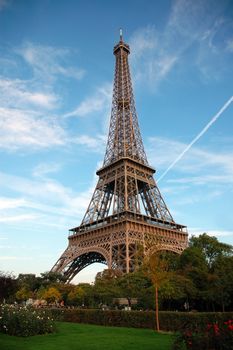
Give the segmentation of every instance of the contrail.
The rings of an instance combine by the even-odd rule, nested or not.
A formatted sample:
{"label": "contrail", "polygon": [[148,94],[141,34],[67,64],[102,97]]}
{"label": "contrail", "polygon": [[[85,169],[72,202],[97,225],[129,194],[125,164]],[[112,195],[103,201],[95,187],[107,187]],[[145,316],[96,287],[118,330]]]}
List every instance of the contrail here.
{"label": "contrail", "polygon": [[215,123],[216,121],[221,115],[228,107],[233,101],[233,96],[230,97],[230,98],[223,106],[212,118],[210,121],[202,130],[191,142],[182,152],[170,165],[166,170],[159,178],[157,181],[158,182],[165,177],[165,176],[174,166],[188,151],[200,138],[203,134],[204,135],[211,126],[211,125]]}

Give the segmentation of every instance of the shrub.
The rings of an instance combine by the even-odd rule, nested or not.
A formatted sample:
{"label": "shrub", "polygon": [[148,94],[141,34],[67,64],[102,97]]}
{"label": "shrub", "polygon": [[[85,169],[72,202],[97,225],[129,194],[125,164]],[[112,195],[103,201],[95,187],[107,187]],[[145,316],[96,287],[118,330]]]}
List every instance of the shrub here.
{"label": "shrub", "polygon": [[5,333],[10,335],[21,336],[25,337],[40,334],[50,333],[54,332],[55,328],[54,322],[52,318],[48,312],[43,310],[37,310],[33,308],[25,307],[21,307],[10,305],[2,305],[0,308],[0,332]]}
{"label": "shrub", "polygon": [[173,346],[173,350],[184,350],[188,349],[197,350],[228,350],[232,349],[233,341],[233,320],[229,320],[221,324],[215,323],[209,323],[204,329],[200,330],[201,329],[192,330],[188,329],[184,330],[178,334],[176,338]]}
{"label": "shrub", "polygon": [[[54,316],[60,320],[71,322],[85,323],[94,324],[114,326],[130,327],[155,329],[155,311],[129,311],[113,310],[85,309],[77,309],[57,309],[51,310]],[[162,311],[159,313],[160,321],[160,328],[165,331],[171,331],[175,332],[189,329],[193,331],[199,329],[204,329],[208,323],[212,323],[217,322],[221,325],[228,320],[233,318],[233,313],[201,313],[195,312],[191,313],[185,312],[166,312]]]}

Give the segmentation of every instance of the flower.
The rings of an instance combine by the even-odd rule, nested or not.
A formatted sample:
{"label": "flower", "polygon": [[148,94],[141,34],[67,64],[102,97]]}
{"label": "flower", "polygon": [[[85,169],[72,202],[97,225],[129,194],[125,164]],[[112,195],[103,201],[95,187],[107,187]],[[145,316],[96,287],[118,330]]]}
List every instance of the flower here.
{"label": "flower", "polygon": [[213,327],[215,335],[219,335],[219,328],[218,324],[214,324]]}

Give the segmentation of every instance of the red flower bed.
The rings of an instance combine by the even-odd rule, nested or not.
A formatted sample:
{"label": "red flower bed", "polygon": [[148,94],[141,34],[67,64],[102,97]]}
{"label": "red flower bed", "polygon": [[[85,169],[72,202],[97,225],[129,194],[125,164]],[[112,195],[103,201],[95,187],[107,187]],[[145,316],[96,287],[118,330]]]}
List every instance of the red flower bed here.
{"label": "red flower bed", "polygon": [[192,349],[193,350],[233,350],[233,320],[229,320],[221,324],[215,323],[211,323],[207,324],[206,328],[202,330],[198,329],[194,330],[190,330],[188,329],[181,332],[177,337],[175,341],[173,349],[176,350]]}

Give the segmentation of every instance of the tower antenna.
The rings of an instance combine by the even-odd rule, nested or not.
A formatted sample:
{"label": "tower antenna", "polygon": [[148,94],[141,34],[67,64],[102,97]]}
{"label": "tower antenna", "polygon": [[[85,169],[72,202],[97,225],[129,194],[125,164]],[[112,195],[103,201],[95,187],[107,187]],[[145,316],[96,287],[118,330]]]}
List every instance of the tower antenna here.
{"label": "tower antenna", "polygon": [[123,31],[121,27],[120,30],[120,41],[123,41]]}

